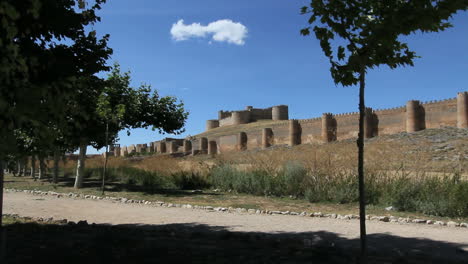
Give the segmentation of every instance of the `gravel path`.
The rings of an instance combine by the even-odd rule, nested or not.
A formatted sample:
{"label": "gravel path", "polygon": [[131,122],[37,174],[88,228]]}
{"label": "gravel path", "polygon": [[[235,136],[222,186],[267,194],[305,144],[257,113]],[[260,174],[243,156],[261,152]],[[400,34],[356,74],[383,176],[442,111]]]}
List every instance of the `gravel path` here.
{"label": "gravel path", "polygon": [[[356,248],[359,235],[359,220],[341,220],[325,218],[317,218],[282,215],[255,215],[220,212],[212,212],[181,208],[170,208],[133,204],[124,204],[107,201],[59,198],[48,196],[35,196],[30,194],[6,192],[4,198],[4,214],[17,214],[21,216],[61,219],[72,221],[86,220],[90,223],[127,224],[151,224],[155,225],[176,224],[199,224],[239,232],[288,233],[302,235],[320,234],[326,240],[334,240],[338,243],[345,243]],[[439,226],[416,224],[385,223],[374,221],[367,221],[367,227],[370,248],[376,250],[387,249],[397,252],[413,252],[423,251],[439,256],[456,255],[463,258],[468,257],[468,228],[454,228]]]}

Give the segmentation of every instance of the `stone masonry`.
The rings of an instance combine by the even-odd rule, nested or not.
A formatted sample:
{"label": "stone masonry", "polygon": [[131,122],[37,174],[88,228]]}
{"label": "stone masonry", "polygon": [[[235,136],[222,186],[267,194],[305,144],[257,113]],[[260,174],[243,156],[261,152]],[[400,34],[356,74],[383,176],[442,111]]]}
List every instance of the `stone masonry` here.
{"label": "stone masonry", "polygon": [[[325,113],[320,117],[296,120],[296,119],[289,120],[287,105],[280,105],[264,109],[258,109],[248,105],[245,110],[237,111],[218,111],[218,120],[208,120],[206,124],[207,131],[199,135],[184,139],[168,138],[147,144],[139,144],[119,147],[113,151],[116,156],[126,156],[132,153],[140,153],[149,152],[174,154],[178,153],[186,155],[208,154],[212,155],[232,151],[244,151],[250,149],[264,149],[276,145],[295,145],[311,143],[324,143],[358,137],[359,112],[339,114]],[[429,128],[456,127],[463,129],[468,129],[468,91],[458,93],[456,98],[436,101],[421,102],[416,100],[410,100],[404,106],[387,109],[378,109],[366,108],[364,123],[364,138],[371,138],[380,135],[393,134],[403,132],[411,133]],[[219,127],[238,127],[245,124],[259,121],[260,120],[271,120],[278,121],[267,126],[233,133],[225,133],[221,136],[216,136],[216,132]]]}

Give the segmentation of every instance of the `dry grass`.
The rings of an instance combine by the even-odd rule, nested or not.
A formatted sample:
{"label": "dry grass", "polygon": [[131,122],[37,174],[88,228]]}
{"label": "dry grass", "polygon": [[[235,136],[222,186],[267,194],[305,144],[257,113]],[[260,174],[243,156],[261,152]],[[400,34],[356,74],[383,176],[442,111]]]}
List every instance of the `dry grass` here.
{"label": "dry grass", "polygon": [[[298,162],[311,171],[320,171],[331,176],[337,172],[345,172],[356,171],[357,163],[356,143],[352,140],[348,140],[326,144],[305,144],[292,147],[280,146],[273,147],[266,150],[250,150],[242,152],[231,152],[218,155],[213,158],[207,155],[181,158],[174,158],[169,155],[157,155],[134,158],[127,158],[113,157],[109,159],[109,167],[133,167],[149,171],[155,171],[165,174],[170,174],[181,171],[205,174],[209,172],[211,168],[221,164],[230,164],[241,170],[262,170],[274,173],[286,163],[292,161]],[[366,141],[365,164],[367,172],[384,172],[391,175],[411,175],[415,177],[440,176],[456,173],[460,174],[463,179],[468,179],[468,161],[463,159],[455,160],[434,160],[435,153],[431,149],[432,143],[427,140],[420,140],[414,144],[409,144],[405,141],[382,137],[382,139]],[[468,149],[468,140],[462,139],[450,142],[453,147],[452,153],[462,153]],[[94,157],[87,160],[87,167],[91,168],[102,167],[103,163],[103,157]],[[76,161],[68,161],[65,167],[71,169],[76,166]]]}
{"label": "dry grass", "polygon": [[[353,139],[325,144],[305,144],[292,147],[282,146],[275,146],[265,150],[253,149],[241,152],[231,152],[211,157],[207,155],[200,155],[192,157],[175,158],[170,155],[158,155],[126,158],[114,157],[109,159],[109,168],[133,168],[154,172],[172,182],[174,174],[196,175],[200,179],[226,191],[230,189],[240,192],[280,196],[275,198],[238,194],[194,195],[182,191],[178,197],[168,196],[156,196],[170,202],[198,204],[209,204],[223,207],[242,205],[248,208],[277,209],[295,211],[300,211],[315,205],[317,211],[353,213],[357,208],[351,195],[346,194],[354,182],[348,179],[355,179],[357,161],[356,144]],[[468,154],[468,141],[464,138],[444,140],[444,144],[449,144],[451,148],[444,148],[440,151],[434,151],[435,144],[429,137],[438,134],[438,130],[430,130],[414,135],[403,134],[379,137],[366,141],[365,166],[368,180],[375,184],[377,192],[389,184],[394,184],[402,179],[410,180],[418,188],[430,181],[434,182],[434,176],[441,177],[442,182],[449,183],[459,176],[464,180],[468,179],[468,162],[463,159],[435,159],[436,155],[451,157],[457,153]],[[325,190],[318,190],[313,186],[333,190],[334,196],[338,191],[346,198],[344,204],[339,205],[327,203],[310,203],[305,200],[289,200],[286,204],[282,203],[291,193],[282,187],[271,192],[270,184],[277,185],[275,179],[259,180],[255,177],[265,175],[283,178],[285,165],[292,162],[307,171],[301,181],[310,188],[309,192],[318,193]],[[236,175],[244,177],[243,182],[212,182],[216,173],[216,180],[226,178],[224,171],[215,170],[226,166],[245,173]],[[94,157],[87,160],[87,168],[99,168],[103,166],[103,157]],[[306,190],[300,190],[294,195],[314,201],[331,201],[328,193],[328,198],[313,197],[306,195]],[[119,190],[116,194],[132,196],[141,194]],[[65,166],[69,170],[74,170],[76,161],[68,161]],[[290,189],[298,189],[293,180],[289,183],[283,182]],[[231,188],[232,184],[239,184],[236,186],[252,185],[251,187]],[[380,206],[389,201],[379,201]],[[383,210],[378,205],[373,210]],[[448,198],[439,194],[441,200]],[[331,206],[330,211],[326,206]],[[251,188],[255,185],[255,191]],[[377,193],[375,197],[381,197]],[[258,181],[253,183],[248,181]]]}
{"label": "dry grass", "polygon": [[[359,210],[357,203],[340,204],[336,203],[311,203],[305,200],[286,197],[270,197],[224,192],[221,191],[205,190],[201,192],[183,191],[158,193],[149,193],[142,191],[127,190],[121,191],[112,191],[112,187],[114,183],[109,183],[110,190],[106,191],[106,196],[117,197],[123,197],[136,200],[157,201],[162,201],[168,203],[187,204],[220,207],[226,207],[254,209],[277,211],[310,212],[334,213],[343,215],[350,214],[358,215]],[[76,193],[100,196],[101,192],[100,187],[88,187],[78,190],[74,189],[70,183],[61,179],[58,184],[52,184],[46,180],[35,181],[28,177],[15,177],[7,174],[5,177],[5,188],[13,188],[25,190],[31,190],[52,191],[66,193]],[[422,218],[427,218],[425,214],[410,212],[386,211],[383,206],[376,206],[368,205],[366,213],[372,215],[391,215],[399,217]],[[455,218],[431,216],[430,219],[446,221],[452,220],[461,222],[468,221],[468,218]],[[84,186],[91,184],[93,180],[87,179]]]}

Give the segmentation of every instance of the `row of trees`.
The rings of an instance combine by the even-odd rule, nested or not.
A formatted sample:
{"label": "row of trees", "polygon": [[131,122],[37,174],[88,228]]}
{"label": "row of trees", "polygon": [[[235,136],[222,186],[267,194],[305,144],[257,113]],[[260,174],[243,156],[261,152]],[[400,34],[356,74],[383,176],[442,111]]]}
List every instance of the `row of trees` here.
{"label": "row of trees", "polygon": [[[53,157],[56,165],[64,153],[79,150],[79,158],[74,186],[79,189],[83,183],[83,176],[87,146],[101,148],[117,140],[119,130],[138,128],[150,128],[168,133],[181,133],[188,115],[182,103],[173,97],[162,97],[147,84],[133,89],[130,84],[130,72],[122,73],[117,63],[110,67],[106,64],[112,53],[112,49],[108,47],[109,35],[98,36],[97,32],[89,29],[101,19],[95,14],[106,0],[83,1],[67,0],[38,0],[22,1],[0,0],[0,14],[2,21],[0,28],[0,135],[2,141],[0,145],[0,216],[2,212],[4,164],[8,160],[24,161],[31,156],[33,161],[37,156],[40,165],[46,157]],[[98,73],[109,72],[107,78],[99,78]]]}

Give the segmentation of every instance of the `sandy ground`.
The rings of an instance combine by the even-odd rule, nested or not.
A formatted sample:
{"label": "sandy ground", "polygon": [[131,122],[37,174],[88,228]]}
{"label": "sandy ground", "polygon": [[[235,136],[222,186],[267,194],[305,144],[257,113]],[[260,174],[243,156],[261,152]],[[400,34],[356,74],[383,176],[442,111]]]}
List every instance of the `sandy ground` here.
{"label": "sandy ground", "polygon": [[[86,220],[90,223],[127,224],[147,224],[156,225],[179,224],[200,224],[237,232],[253,232],[307,234],[328,234],[328,238],[340,241],[353,241],[355,247],[359,234],[359,220],[341,220],[325,218],[317,218],[282,215],[255,215],[205,211],[181,208],[170,208],[132,204],[124,204],[107,201],[59,198],[48,196],[39,196],[23,193],[14,193],[6,192],[4,198],[4,213],[23,216],[62,219],[73,221]],[[468,257],[468,228],[455,228],[418,224],[387,223],[372,221],[367,221],[367,230],[370,248],[377,250],[382,247],[398,251],[423,251],[440,256],[448,254],[456,254],[460,257]]]}

